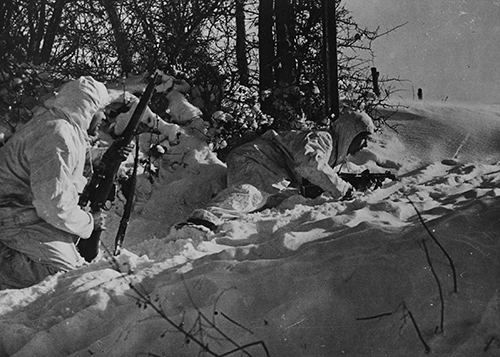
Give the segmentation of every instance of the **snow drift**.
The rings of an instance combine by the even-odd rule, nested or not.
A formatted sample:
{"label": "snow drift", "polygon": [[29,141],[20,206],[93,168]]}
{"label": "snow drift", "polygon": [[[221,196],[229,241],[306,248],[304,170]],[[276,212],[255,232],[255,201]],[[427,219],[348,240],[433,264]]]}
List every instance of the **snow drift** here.
{"label": "snow drift", "polygon": [[[104,254],[101,260],[81,269],[51,277],[28,289],[0,291],[0,356],[194,356],[198,355],[227,356],[421,356],[427,352],[439,356],[498,356],[500,352],[500,198],[500,107],[407,101],[388,121],[388,125],[370,143],[374,158],[394,161],[400,179],[374,191],[356,194],[353,200],[335,203],[326,194],[311,200],[297,195],[287,199],[278,207],[228,222],[212,236],[176,236],[170,232],[172,225],[185,219],[191,209],[201,205],[224,186],[224,164],[215,157],[192,128],[187,127],[180,144],[163,157],[157,182],[141,181],[136,209],[124,245],[126,250],[113,262]],[[350,165],[350,170],[378,169],[373,162],[361,167]],[[111,247],[113,228],[103,242]]]}

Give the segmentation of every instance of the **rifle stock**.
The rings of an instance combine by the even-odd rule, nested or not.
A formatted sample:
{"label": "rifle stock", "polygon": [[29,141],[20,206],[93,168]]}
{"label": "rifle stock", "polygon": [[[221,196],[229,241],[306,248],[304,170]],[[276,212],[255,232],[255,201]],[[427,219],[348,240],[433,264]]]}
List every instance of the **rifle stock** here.
{"label": "rifle stock", "polygon": [[139,140],[137,137],[136,142],[136,148],[133,171],[128,183],[128,189],[126,193],[126,201],[123,212],[115,239],[115,243],[113,255],[115,256],[119,255],[125,236],[126,229],[127,229],[133,207],[134,195],[136,187],[137,181],[137,173],[139,158]]}
{"label": "rifle stock", "polygon": [[[115,155],[106,155],[110,149],[104,154],[100,163],[96,168],[89,183],[85,188],[80,198],[79,204],[83,207],[89,205],[91,214],[97,213],[103,210],[105,205],[114,189],[114,184],[115,176],[123,160]],[[142,117],[153,94],[158,76],[157,72],[150,81],[135,110],[127,126],[121,136],[115,149],[119,149],[128,146],[131,142]],[[92,261],[97,255],[99,251],[99,245],[102,229],[94,229],[91,235],[88,239],[80,239],[77,245],[77,248],[81,256],[88,262]]]}

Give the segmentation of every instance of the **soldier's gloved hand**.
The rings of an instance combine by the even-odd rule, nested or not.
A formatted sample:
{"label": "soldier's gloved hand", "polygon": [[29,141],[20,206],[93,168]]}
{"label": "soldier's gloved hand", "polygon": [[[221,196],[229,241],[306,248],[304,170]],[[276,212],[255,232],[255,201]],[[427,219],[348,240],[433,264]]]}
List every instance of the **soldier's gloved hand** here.
{"label": "soldier's gloved hand", "polygon": [[94,230],[99,230],[103,231],[107,228],[105,224],[106,217],[106,213],[103,211],[98,211],[100,212],[96,212],[92,213],[93,220],[94,224]]}
{"label": "soldier's gloved hand", "polygon": [[118,150],[118,154],[122,161],[126,160],[128,156],[132,153],[135,148],[135,144],[133,142],[128,145],[124,147],[122,147]]}
{"label": "soldier's gloved hand", "polygon": [[117,140],[112,143],[112,144],[107,150],[103,156],[103,160],[105,158],[110,160],[113,161],[117,160],[122,161],[126,160],[130,153],[134,150],[135,146],[133,142],[128,145],[123,147],[123,143],[119,140]]}

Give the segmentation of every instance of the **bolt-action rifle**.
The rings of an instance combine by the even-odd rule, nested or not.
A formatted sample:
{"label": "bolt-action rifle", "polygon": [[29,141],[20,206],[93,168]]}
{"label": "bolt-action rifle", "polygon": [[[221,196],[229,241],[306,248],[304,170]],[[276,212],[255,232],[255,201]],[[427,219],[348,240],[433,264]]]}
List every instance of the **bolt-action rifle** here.
{"label": "bolt-action rifle", "polygon": [[[80,197],[79,205],[83,207],[89,206],[91,213],[97,213],[105,209],[106,203],[113,200],[114,190],[115,186],[114,183],[116,174],[121,164],[122,160],[120,156],[115,154],[121,149],[128,146],[136,134],[141,118],[145,111],[155,89],[159,75],[156,73],[150,81],[144,92],[125,129],[121,135],[106,152],[103,156],[100,163],[95,167],[94,172],[89,182]],[[82,257],[89,262],[93,260],[97,255],[99,251],[99,243],[102,229],[94,229],[91,235],[88,239],[80,239],[77,245],[77,248]]]}

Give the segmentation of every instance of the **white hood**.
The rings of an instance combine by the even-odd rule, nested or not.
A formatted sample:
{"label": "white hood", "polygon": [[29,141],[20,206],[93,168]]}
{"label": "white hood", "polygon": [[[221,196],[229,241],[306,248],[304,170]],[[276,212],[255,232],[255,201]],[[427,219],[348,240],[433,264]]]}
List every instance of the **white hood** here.
{"label": "white hood", "polygon": [[44,104],[47,109],[56,109],[62,112],[79,127],[86,132],[95,113],[109,103],[110,99],[108,92],[104,84],[95,80],[89,76],[83,76],[78,79],[65,83],[56,94],[55,96],[46,100]]}
{"label": "white hood", "polygon": [[354,111],[342,114],[333,124],[330,132],[332,136],[334,145],[329,162],[330,166],[334,167],[344,162],[347,156],[349,147],[354,138],[358,135],[365,132],[372,134],[374,133],[375,127],[373,122],[369,115],[364,112]]}

